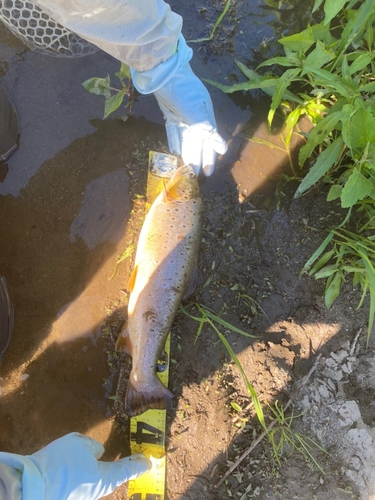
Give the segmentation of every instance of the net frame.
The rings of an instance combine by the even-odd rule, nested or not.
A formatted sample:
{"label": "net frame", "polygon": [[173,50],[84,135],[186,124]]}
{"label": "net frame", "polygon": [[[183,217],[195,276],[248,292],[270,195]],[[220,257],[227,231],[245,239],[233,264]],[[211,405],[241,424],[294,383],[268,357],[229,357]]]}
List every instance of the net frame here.
{"label": "net frame", "polygon": [[11,32],[20,39],[26,46],[35,51],[59,57],[80,57],[98,52],[99,48],[85,40],[55,21],[45,12],[28,0],[0,0],[0,19]]}

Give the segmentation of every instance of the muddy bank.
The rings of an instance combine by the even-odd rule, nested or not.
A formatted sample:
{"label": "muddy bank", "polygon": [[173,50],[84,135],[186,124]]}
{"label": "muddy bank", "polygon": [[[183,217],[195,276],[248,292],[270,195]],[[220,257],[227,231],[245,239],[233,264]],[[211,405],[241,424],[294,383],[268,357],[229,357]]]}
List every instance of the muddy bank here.
{"label": "muddy bank", "polygon": [[[318,191],[293,202],[294,184],[279,181],[274,171],[250,194],[251,174],[270,152],[250,153],[243,131],[257,131],[265,118],[266,108],[257,95],[225,95],[210,87],[220,130],[230,142],[230,152],[219,162],[216,174],[202,185],[205,207],[204,237],[200,257],[200,288],[186,310],[196,315],[195,301],[212,309],[226,321],[255,336],[249,339],[222,329],[262,402],[286,404],[294,393],[295,414],[306,413],[293,421],[293,430],[315,440],[328,454],[313,446],[311,453],[321,468],[286,447],[279,464],[272,458],[270,445],[263,440],[218,489],[215,484],[261,432],[242,379],[215,331],[205,326],[196,342],[197,323],[179,313],[172,334],[171,390],[176,394],[175,409],[168,415],[167,494],[171,500],[239,498],[322,500],[367,499],[373,498],[373,402],[372,337],[367,351],[365,345],[367,306],[357,311],[358,292],[346,283],[340,298],[328,312],[322,300],[323,284],[298,273],[325,236],[327,228],[341,219],[340,210],[325,204],[325,193]],[[0,273],[6,276],[15,307],[15,324],[12,341],[0,368],[0,450],[29,454],[68,431],[80,431],[105,443],[107,460],[128,454],[127,422],[114,402],[121,364],[130,362],[120,360],[112,348],[126,315],[127,294],[124,288],[131,271],[132,259],[125,261],[111,280],[117,256],[137,240],[144,210],[148,150],[165,148],[166,142],[161,115],[152,97],[138,99],[134,108],[136,116],[124,124],[115,118],[102,122],[102,100],[87,93],[80,84],[88,78],[118,71],[118,63],[101,52],[80,60],[60,60],[30,53],[0,26],[1,82],[17,108],[20,125],[20,148],[9,160],[0,184],[1,237]],[[309,3],[241,2],[232,7],[212,42],[192,43],[195,53],[192,64],[198,75],[229,83],[241,78],[233,60],[237,58],[253,67],[271,54],[276,36],[304,28]],[[184,16],[184,34],[189,40],[206,36],[226,2],[184,6],[172,1],[172,7]],[[300,389],[299,384],[321,354],[320,361],[308,382]],[[111,497],[126,499],[126,486]]]}

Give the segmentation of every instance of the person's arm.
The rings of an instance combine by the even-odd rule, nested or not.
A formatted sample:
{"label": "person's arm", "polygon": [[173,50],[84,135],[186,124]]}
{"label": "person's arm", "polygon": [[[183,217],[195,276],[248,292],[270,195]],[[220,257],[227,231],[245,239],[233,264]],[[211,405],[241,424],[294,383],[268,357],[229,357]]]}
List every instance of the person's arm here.
{"label": "person's arm", "polygon": [[34,0],[36,4],[58,22],[99,47],[116,58],[130,66],[134,85],[141,94],[154,93],[165,119],[169,148],[172,154],[181,155],[185,164],[192,164],[197,174],[202,166],[205,175],[212,175],[217,154],[225,154],[227,147],[225,141],[217,132],[214,113],[210,95],[202,83],[191,70],[189,62],[193,54],[181,34],[182,20],[180,16],[172,12],[168,4],[161,0],[109,0],[105,2],[98,0]]}
{"label": "person's arm", "polygon": [[170,10],[170,6],[161,0],[34,0],[34,3],[59,23],[136,70],[142,72],[150,69],[169,59],[174,54],[182,26],[182,20],[180,16]]}
{"label": "person's arm", "polygon": [[119,486],[125,482],[139,476],[151,469],[151,462],[142,455],[135,455],[112,462],[106,462],[98,461],[104,450],[103,446],[97,441],[78,433],[71,433],[54,441],[41,450],[29,456],[24,456],[10,453],[0,452],[0,498],[10,500],[97,500],[111,493]]}

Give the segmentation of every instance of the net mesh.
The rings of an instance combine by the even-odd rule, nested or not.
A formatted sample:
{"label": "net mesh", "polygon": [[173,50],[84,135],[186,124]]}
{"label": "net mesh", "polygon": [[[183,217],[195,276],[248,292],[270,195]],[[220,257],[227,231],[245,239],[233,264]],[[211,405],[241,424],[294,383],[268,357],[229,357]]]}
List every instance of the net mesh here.
{"label": "net mesh", "polygon": [[80,57],[96,52],[98,48],[56,22],[38,7],[32,3],[26,0],[0,0],[0,20],[11,30],[13,34],[19,38],[30,48],[34,50],[56,56],[65,57]]}

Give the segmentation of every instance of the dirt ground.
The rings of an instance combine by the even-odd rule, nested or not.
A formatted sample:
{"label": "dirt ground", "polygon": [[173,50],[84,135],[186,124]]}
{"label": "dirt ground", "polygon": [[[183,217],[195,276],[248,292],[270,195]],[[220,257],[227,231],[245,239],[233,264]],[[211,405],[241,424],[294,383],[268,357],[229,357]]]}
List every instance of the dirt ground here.
{"label": "dirt ground", "polygon": [[[273,415],[267,405],[287,405],[293,433],[311,444],[309,460],[286,442],[278,464],[267,437],[261,440],[220,486],[219,480],[263,432],[239,370],[214,330],[206,324],[197,338],[197,322],[179,312],[172,330],[170,388],[175,395],[175,408],[168,413],[166,497],[170,500],[222,499],[375,500],[375,393],[374,332],[366,348],[368,303],[356,310],[361,293],[348,280],[330,311],[325,308],[323,297],[324,284],[299,272],[322,241],[328,228],[343,219],[339,207],[326,203],[322,187],[294,201],[295,185],[276,176],[287,167],[285,155],[245,139],[242,132],[251,137],[264,135],[264,106],[253,96],[223,96],[211,89],[220,127],[231,145],[227,156],[220,160],[213,178],[201,181],[204,201],[204,234],[199,261],[199,289],[185,306],[188,313],[198,317],[197,303],[206,306],[227,322],[255,337],[246,337],[219,325],[263,405],[268,425]],[[117,391],[122,361],[114,351],[114,343],[126,315],[126,285],[131,269],[131,258],[120,264],[112,280],[116,259],[137,238],[145,211],[144,201],[148,150],[165,148],[165,133],[160,119],[144,118],[150,101],[139,99],[135,106],[136,115],[124,123],[116,119],[101,121],[98,99],[72,87],[65,90],[62,74],[76,75],[80,82],[96,74],[95,67],[116,67],[105,55],[87,56],[88,63],[54,61],[55,74],[45,73],[50,89],[39,76],[51,63],[47,57],[30,54],[0,28],[1,81],[18,109],[21,134],[20,147],[3,169],[0,193],[0,273],[7,278],[15,309],[15,324],[11,343],[0,367],[0,450],[28,454],[70,431],[81,431],[106,445],[105,461],[128,454],[127,422],[113,399]],[[254,65],[270,48],[262,41],[287,29],[301,29],[295,1],[276,6],[271,2],[239,2],[215,40],[196,49],[196,70],[202,77],[215,74],[219,82],[241,78],[224,65],[245,52]],[[184,15],[186,38],[199,38],[226,2],[203,2],[197,23],[197,6],[170,5]],[[19,83],[32,74],[37,80],[37,89],[30,85],[31,100]],[[126,484],[108,498],[126,500]],[[251,26],[244,47],[241,33],[248,22]],[[47,131],[49,113],[60,118]],[[34,130],[42,139],[35,145]],[[81,112],[91,106],[90,115]],[[70,111],[77,101],[79,109]]]}

